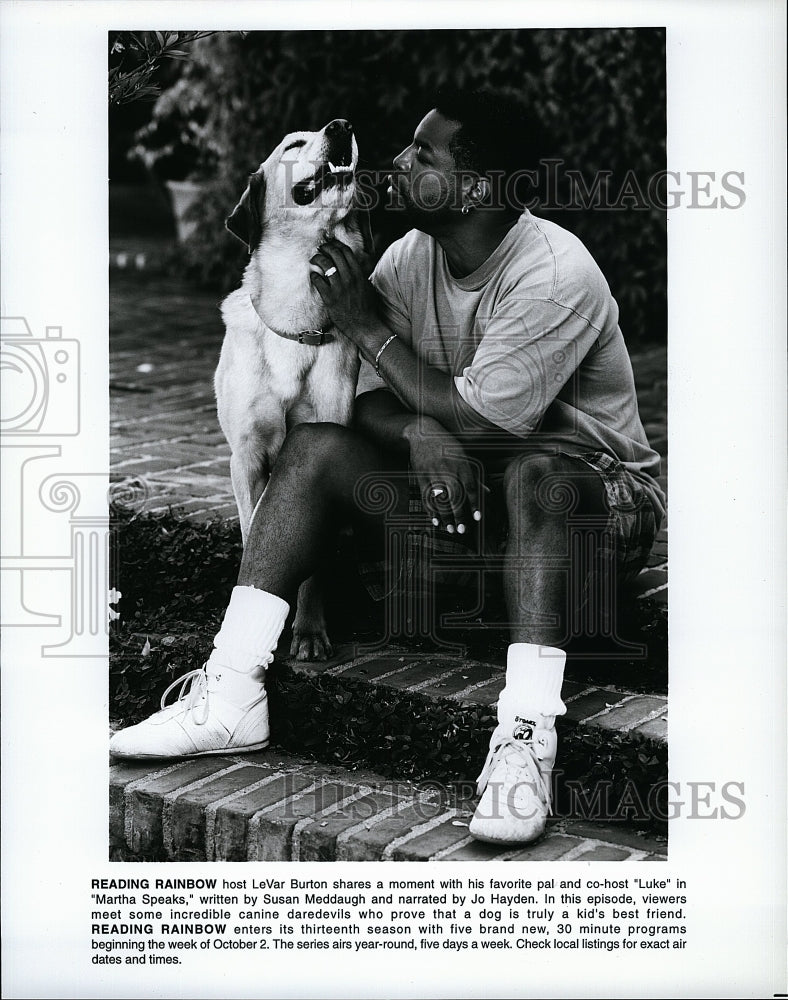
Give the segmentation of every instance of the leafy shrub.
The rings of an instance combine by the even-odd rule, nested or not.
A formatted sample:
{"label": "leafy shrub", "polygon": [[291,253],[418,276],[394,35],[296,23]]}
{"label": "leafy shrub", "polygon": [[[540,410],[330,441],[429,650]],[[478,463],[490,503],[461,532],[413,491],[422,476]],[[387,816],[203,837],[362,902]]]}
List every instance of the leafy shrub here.
{"label": "leafy shrub", "polygon": [[[338,115],[352,120],[359,136],[364,166],[385,171],[396,153],[407,144],[421,115],[430,108],[430,94],[441,85],[476,87],[489,85],[517,91],[530,103],[551,137],[553,152],[562,162],[554,192],[547,190],[544,170],[540,202],[554,207],[538,211],[578,234],[598,261],[620,306],[622,328],[630,341],[664,340],[666,329],[665,212],[638,195],[647,192],[649,179],[665,167],[665,54],[663,29],[329,31],[218,33],[193,45],[193,59],[183,63],[183,74],[176,86],[211,95],[196,136],[217,168],[199,208],[198,229],[185,248],[185,267],[202,282],[218,282],[224,291],[237,284],[245,256],[241,247],[224,229],[224,221],[243,190],[247,177],[287,130],[319,127]],[[620,208],[560,208],[570,202],[567,170],[580,171],[586,188],[591,190],[596,172],[609,170],[608,199]],[[380,207],[372,214],[379,250],[403,233],[403,218]]]}
{"label": "leafy shrub", "polygon": [[[448,700],[430,700],[351,678],[297,674],[281,661],[270,668],[266,683],[270,707],[272,741],[282,750],[349,768],[372,768],[384,777],[405,781],[448,783],[461,787],[463,799],[473,796],[473,778],[487,754],[489,735],[496,723],[494,708],[487,706],[460,706]],[[667,779],[667,747],[654,742],[601,730],[574,728],[561,724],[560,770],[556,773],[556,815],[577,815],[579,806],[594,804],[610,818],[652,829],[661,830],[666,813],[664,785]],[[152,643],[128,632],[113,637],[110,677],[112,718],[129,725],[156,710],[166,685],[188,670],[200,667],[210,651],[209,629],[200,634],[156,636]]]}
{"label": "leafy shrub", "polygon": [[136,515],[123,505],[113,505],[110,514],[113,533],[113,586],[123,594],[119,606],[123,622],[156,620],[160,627],[162,620],[196,622],[206,613],[217,613],[225,608],[237,577],[242,551],[240,534],[237,524],[218,520],[205,524],[195,524],[170,513]]}

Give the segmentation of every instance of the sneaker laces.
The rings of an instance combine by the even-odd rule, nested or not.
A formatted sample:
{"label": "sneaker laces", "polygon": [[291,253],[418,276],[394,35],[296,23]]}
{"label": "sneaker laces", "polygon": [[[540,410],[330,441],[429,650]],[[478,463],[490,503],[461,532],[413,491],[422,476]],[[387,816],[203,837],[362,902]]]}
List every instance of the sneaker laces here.
{"label": "sneaker laces", "polygon": [[[170,710],[168,718],[177,711],[182,704],[184,717],[191,711],[193,720],[196,725],[204,725],[208,718],[209,708],[209,677],[207,673],[207,662],[202,667],[188,672],[172,682],[162,695],[160,703],[162,711]],[[168,705],[166,703],[171,692],[177,688],[178,692],[175,701]],[[211,679],[215,679],[217,675],[211,674]],[[203,709],[198,712],[199,707]]]}
{"label": "sneaker laces", "polygon": [[[503,764],[507,770],[503,783],[511,779],[512,784],[525,784],[522,780],[522,770],[526,772],[535,790],[541,791],[541,797],[547,806],[548,814],[552,815],[550,782],[542,772],[536,750],[532,743],[516,739],[511,734],[493,738],[488,755],[482,770],[477,780],[477,794],[481,796],[486,789],[493,771],[498,765]],[[535,736],[535,743],[544,742]]]}
{"label": "sneaker laces", "polygon": [[[166,713],[166,717],[161,719],[162,723],[177,713],[182,705],[184,718],[191,711],[192,721],[197,725],[203,725],[207,722],[209,714],[209,695],[217,693],[217,684],[224,670],[240,673],[219,661],[208,660],[200,668],[190,671],[173,681],[163,693],[160,703],[161,710]],[[178,690],[175,701],[168,705],[166,704],[169,694],[177,688]],[[272,661],[272,656],[265,663]]]}

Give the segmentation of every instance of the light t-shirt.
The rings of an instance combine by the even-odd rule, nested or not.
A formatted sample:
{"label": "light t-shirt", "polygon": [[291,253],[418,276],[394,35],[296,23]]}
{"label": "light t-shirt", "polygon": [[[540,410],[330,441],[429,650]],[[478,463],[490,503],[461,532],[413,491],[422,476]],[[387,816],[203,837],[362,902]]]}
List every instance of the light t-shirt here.
{"label": "light t-shirt", "polygon": [[[386,249],[371,278],[379,295],[384,323],[428,363],[453,375],[458,394],[476,412],[513,435],[572,455],[601,450],[620,460],[646,487],[659,510],[664,511],[664,498],[654,478],[659,475],[659,456],[649,445],[639,416],[631,363],[618,323],[618,307],[600,270],[583,244],[572,233],[525,211],[492,254],[476,271],[460,279],[450,275],[442,247],[431,237],[415,229]],[[356,394],[385,387],[367,361],[363,361]]]}

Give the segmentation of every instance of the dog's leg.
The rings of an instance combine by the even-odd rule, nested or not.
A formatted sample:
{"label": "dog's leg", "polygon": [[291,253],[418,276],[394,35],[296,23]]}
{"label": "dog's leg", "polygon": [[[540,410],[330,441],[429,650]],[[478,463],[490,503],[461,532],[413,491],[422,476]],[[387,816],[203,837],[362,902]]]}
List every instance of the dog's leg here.
{"label": "dog's leg", "polygon": [[315,574],[304,582],[299,588],[297,610],[293,625],[293,636],[290,654],[298,660],[324,660],[332,655],[333,650],[327,634],[323,602],[323,588],[319,579],[319,575]]}
{"label": "dog's leg", "polygon": [[239,455],[235,453],[231,456],[230,465],[231,479],[238,512],[243,545],[245,546],[254,509],[267,481],[267,475],[250,474],[250,470]]}
{"label": "dog's leg", "polygon": [[251,440],[248,447],[241,447],[233,451],[230,462],[231,480],[238,510],[243,544],[245,546],[252,518],[257,504],[269,480],[271,471],[284,439],[285,431],[283,422],[274,432],[270,427],[266,442],[255,440],[253,448]]}

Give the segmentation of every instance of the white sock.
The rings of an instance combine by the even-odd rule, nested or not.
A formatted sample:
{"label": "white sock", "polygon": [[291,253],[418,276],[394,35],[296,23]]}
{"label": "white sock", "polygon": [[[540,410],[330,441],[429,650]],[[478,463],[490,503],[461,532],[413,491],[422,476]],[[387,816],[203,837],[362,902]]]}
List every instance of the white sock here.
{"label": "white sock", "polygon": [[566,707],[560,697],[566,658],[566,652],[558,648],[527,643],[513,643],[508,647],[506,683],[498,702],[498,724],[507,727],[513,726],[518,717],[532,721],[537,728],[549,729],[554,725],[556,716],[565,714]]}
{"label": "white sock", "polygon": [[207,664],[207,674],[213,681],[211,688],[227,700],[240,706],[258,699],[264,691],[265,668],[270,663],[289,611],[288,603],[275,595],[249,586],[235,586],[221,626],[214,640],[214,648]]}

